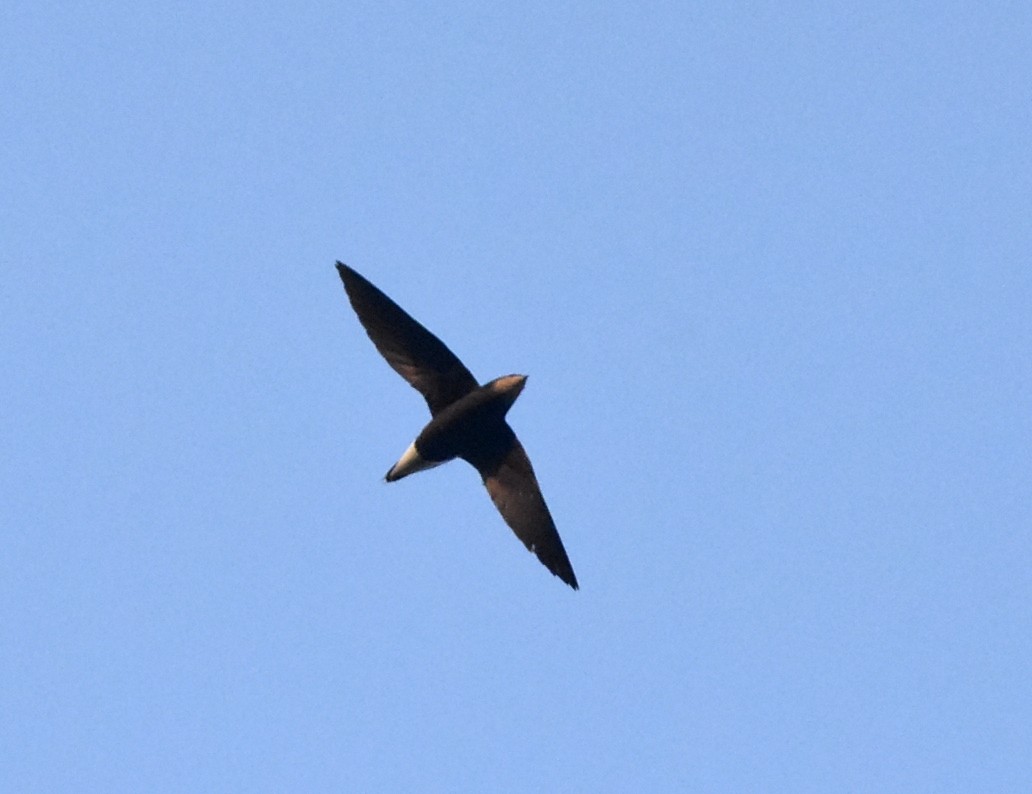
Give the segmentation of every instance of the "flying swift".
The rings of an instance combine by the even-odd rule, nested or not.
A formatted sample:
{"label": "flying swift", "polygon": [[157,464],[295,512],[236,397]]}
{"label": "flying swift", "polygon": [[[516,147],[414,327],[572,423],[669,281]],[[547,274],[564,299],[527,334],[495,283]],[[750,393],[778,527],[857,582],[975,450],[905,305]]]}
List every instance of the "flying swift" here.
{"label": "flying swift", "polygon": [[389,365],[425,398],[432,418],[384,477],[389,483],[457,458],[470,463],[479,473],[494,504],[509,527],[546,568],[576,591],[578,582],[542,493],[528,456],[505,417],[526,384],[527,376],[514,374],[500,377],[481,385],[448,347],[369,281],[347,265],[337,262],[336,266],[348,298],[366,332]]}

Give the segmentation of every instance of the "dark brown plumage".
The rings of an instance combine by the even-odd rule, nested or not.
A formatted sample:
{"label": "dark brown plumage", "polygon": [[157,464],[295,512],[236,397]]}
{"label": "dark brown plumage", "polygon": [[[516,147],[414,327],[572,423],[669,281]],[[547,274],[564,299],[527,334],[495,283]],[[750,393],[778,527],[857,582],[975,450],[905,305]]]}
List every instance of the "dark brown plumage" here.
{"label": "dark brown plumage", "polygon": [[336,266],[351,304],[376,348],[399,374],[423,395],[430,409],[432,419],[385,477],[389,482],[455,458],[464,459],[477,469],[496,507],[515,534],[550,571],[576,590],[577,580],[524,449],[504,417],[525,385],[525,375],[507,375],[481,386],[458,358],[437,338],[364,277],[339,261]]}

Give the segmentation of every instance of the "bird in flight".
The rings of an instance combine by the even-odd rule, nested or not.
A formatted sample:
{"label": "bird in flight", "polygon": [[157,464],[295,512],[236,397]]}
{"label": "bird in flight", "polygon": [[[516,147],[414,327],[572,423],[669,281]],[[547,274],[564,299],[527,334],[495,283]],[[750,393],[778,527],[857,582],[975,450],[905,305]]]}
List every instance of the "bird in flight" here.
{"label": "bird in flight", "polygon": [[371,340],[390,366],[425,397],[432,418],[385,477],[388,483],[459,457],[468,462],[478,471],[489,494],[508,526],[545,567],[576,591],[579,584],[543,497],[528,456],[504,417],[525,386],[526,375],[505,375],[480,386],[472,374],[442,342],[354,269],[337,261],[336,266],[350,302]]}

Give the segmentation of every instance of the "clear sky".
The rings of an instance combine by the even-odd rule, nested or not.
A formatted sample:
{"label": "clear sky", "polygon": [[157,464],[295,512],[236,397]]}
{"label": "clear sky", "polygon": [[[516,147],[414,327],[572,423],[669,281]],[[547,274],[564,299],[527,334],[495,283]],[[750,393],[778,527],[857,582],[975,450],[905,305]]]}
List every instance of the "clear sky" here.
{"label": "clear sky", "polygon": [[[1032,19],[1028,3],[289,3],[14,2],[0,11],[0,264],[0,789],[13,792],[314,791],[1028,792],[1032,783]],[[509,419],[529,452],[583,589],[574,593],[541,567],[501,522],[472,468],[459,462],[387,486],[381,478],[429,418],[423,400],[381,360],[346,302],[333,260],[350,263],[448,343],[481,381],[514,372],[531,376]]]}

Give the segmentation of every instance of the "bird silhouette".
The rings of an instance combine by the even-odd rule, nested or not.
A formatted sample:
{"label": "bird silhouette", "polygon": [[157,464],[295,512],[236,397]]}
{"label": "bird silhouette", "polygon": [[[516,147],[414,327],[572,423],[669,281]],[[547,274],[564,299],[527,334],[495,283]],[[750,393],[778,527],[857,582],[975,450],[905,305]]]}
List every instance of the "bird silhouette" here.
{"label": "bird silhouette", "polygon": [[508,526],[545,567],[576,591],[579,586],[562,542],[543,497],[528,456],[504,417],[526,384],[526,375],[507,375],[481,385],[449,348],[369,281],[346,264],[335,264],[350,302],[366,332],[391,367],[425,397],[432,418],[385,477],[389,483],[456,458],[467,461],[478,471],[489,494]]}

